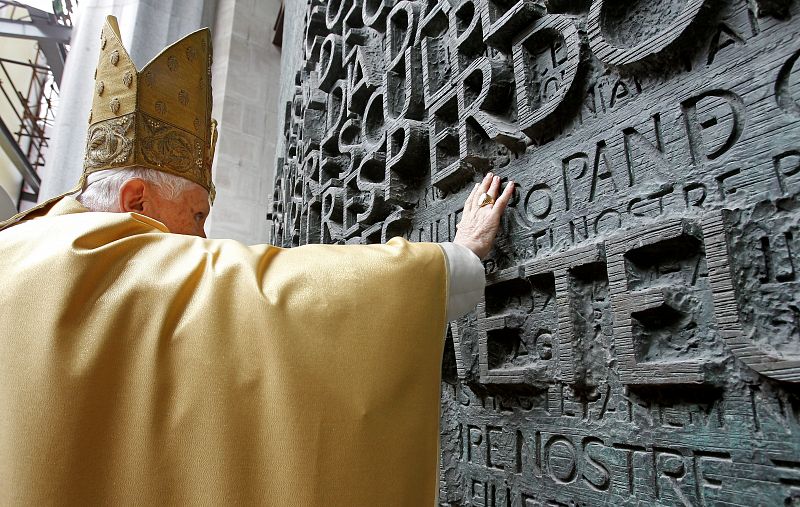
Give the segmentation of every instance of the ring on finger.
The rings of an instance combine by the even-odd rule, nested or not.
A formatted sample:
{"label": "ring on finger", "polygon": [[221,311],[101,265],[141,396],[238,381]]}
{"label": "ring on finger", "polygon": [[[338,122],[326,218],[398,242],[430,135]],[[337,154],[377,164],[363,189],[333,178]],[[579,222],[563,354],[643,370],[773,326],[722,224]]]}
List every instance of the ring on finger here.
{"label": "ring on finger", "polygon": [[479,207],[483,207],[489,205],[493,205],[495,201],[495,199],[489,194],[485,192],[480,196],[479,201]]}

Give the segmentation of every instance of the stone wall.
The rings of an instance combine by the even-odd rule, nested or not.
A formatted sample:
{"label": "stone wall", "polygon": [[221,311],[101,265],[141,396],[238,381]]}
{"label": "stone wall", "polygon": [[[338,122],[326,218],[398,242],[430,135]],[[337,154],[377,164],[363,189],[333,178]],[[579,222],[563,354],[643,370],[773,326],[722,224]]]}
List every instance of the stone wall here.
{"label": "stone wall", "polygon": [[496,248],[485,263],[489,283],[477,311],[450,325],[443,360],[440,502],[444,505],[794,505],[800,502],[800,225],[800,81],[796,63],[800,54],[800,6],[789,0],[402,0],[312,0],[297,9],[303,38],[284,59],[287,102],[275,187],[273,242],[287,247],[310,243],[375,243],[399,234],[416,241],[450,241],[472,182],[489,170],[519,182],[518,192],[505,217]]}

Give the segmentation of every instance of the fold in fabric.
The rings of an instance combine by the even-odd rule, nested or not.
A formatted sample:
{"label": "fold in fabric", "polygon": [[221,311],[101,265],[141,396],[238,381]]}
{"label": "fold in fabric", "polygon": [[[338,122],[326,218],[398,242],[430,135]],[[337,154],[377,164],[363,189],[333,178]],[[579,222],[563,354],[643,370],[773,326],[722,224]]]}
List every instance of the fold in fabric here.
{"label": "fold in fabric", "polygon": [[439,243],[445,254],[448,267],[449,285],[447,307],[447,320],[451,321],[461,317],[475,308],[483,295],[486,283],[484,266],[477,255],[467,248],[461,245],[449,242]]}

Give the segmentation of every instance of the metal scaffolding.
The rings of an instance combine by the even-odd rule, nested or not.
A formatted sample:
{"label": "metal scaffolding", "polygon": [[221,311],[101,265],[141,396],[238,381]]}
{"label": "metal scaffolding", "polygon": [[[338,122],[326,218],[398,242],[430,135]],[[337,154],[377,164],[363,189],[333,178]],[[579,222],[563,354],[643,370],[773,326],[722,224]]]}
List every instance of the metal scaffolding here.
{"label": "metal scaffolding", "polygon": [[[18,207],[24,201],[37,202],[41,180],[38,171],[44,166],[49,137],[49,129],[53,126],[55,108],[58,102],[58,92],[72,31],[72,15],[77,7],[77,0],[53,0],[53,14],[16,1],[0,0],[0,41],[4,38],[28,39],[36,42],[35,57],[22,60],[0,56],[0,103],[5,100],[13,114],[0,117],[0,146],[22,176],[23,182]],[[22,80],[15,76],[14,69],[18,65],[30,70],[30,79]]]}

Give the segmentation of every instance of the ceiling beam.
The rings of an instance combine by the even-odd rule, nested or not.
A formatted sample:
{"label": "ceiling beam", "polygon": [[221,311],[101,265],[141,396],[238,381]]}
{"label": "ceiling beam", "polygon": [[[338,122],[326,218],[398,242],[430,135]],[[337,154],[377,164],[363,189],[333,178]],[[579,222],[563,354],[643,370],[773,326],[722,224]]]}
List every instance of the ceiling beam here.
{"label": "ceiling beam", "polygon": [[36,22],[0,18],[0,36],[35,40],[39,41],[48,40],[58,43],[68,44],[70,40],[72,29],[71,27],[43,22],[38,22],[41,18],[35,17]]}
{"label": "ceiling beam", "polygon": [[63,46],[70,42],[72,27],[60,25],[51,20],[47,13],[29,8],[32,21],[28,21],[0,18],[0,37],[8,37],[33,40],[38,42],[54,77],[56,84],[60,87],[65,65],[66,53]]}
{"label": "ceiling beam", "polygon": [[20,148],[12,133],[7,127],[1,117],[0,120],[0,147],[5,153],[22,176],[23,180],[29,185],[34,192],[38,194],[40,188],[41,180],[38,174],[34,170],[27,158]]}

